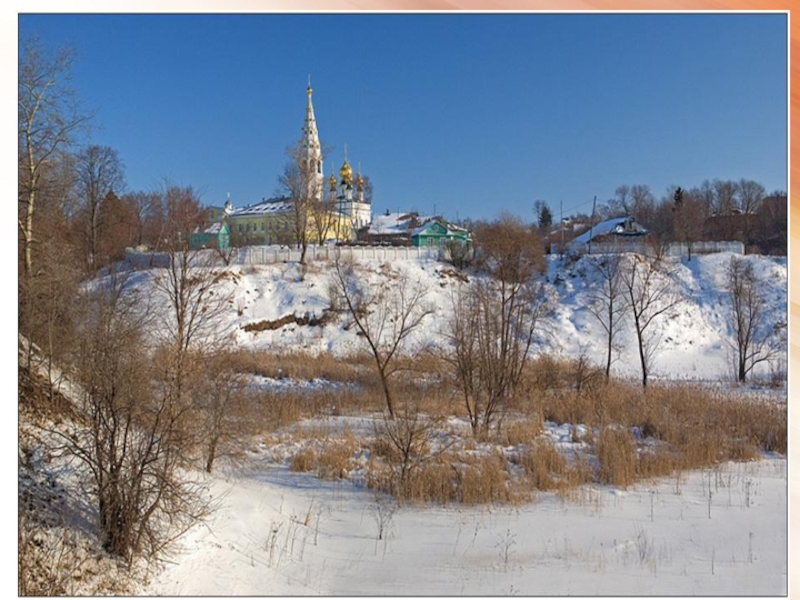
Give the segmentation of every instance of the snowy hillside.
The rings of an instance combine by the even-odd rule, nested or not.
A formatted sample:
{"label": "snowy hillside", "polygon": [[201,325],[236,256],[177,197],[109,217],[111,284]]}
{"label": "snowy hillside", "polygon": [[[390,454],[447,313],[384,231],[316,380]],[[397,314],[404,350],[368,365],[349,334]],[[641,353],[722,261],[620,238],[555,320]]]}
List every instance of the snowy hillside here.
{"label": "snowy hillside", "polygon": [[[342,356],[366,348],[344,316],[333,319],[323,326],[289,323],[271,330],[262,326],[290,316],[320,318],[330,306],[331,263],[312,262],[302,280],[296,262],[261,266],[231,266],[221,284],[220,293],[231,298],[221,326],[233,335],[238,345],[249,348],[329,353]],[[655,359],[653,376],[657,378],[707,380],[731,379],[733,375],[729,358],[731,335],[729,306],[725,290],[725,270],[732,256],[728,252],[683,259],[664,259],[672,270],[677,292],[683,300],[673,313],[653,324],[660,339]],[[551,332],[540,339],[537,350],[567,357],[583,353],[599,366],[605,359],[605,331],[586,308],[590,292],[602,284],[585,257],[576,261],[549,256],[548,288],[555,300]],[[406,277],[426,290],[425,304],[434,310],[404,348],[412,353],[424,345],[441,344],[441,335],[451,310],[451,295],[464,279],[475,275],[455,271],[450,265],[428,259],[398,261],[389,264],[379,260],[359,262],[359,272],[370,285],[392,287],[399,278]],[[766,294],[768,323],[786,322],[787,294],[787,259],[751,255],[743,258],[752,264]],[[621,351],[613,366],[613,371],[624,377],[637,377],[639,368],[634,332],[629,319],[624,321],[617,341]],[[147,290],[161,270],[137,272],[137,284]],[[148,289],[154,302],[167,302],[153,290]],[[760,374],[768,374],[769,367],[763,365]]]}

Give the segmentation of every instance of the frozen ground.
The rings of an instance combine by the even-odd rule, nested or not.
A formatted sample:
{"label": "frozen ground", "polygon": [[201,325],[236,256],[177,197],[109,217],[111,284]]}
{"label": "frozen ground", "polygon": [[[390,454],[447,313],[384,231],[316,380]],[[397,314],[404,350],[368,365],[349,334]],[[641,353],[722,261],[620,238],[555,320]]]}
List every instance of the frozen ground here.
{"label": "frozen ground", "polygon": [[[346,482],[323,482],[309,475],[292,473],[285,467],[253,462],[248,469],[228,478],[213,478],[210,488],[220,507],[208,524],[194,529],[182,542],[182,552],[153,582],[147,593],[161,595],[582,595],[779,595],[787,593],[787,465],[784,458],[768,457],[758,462],[733,464],[639,485],[626,491],[605,487],[585,487],[573,499],[564,501],[551,494],[540,494],[535,502],[515,508],[400,508]],[[384,539],[378,539],[382,523]]]}

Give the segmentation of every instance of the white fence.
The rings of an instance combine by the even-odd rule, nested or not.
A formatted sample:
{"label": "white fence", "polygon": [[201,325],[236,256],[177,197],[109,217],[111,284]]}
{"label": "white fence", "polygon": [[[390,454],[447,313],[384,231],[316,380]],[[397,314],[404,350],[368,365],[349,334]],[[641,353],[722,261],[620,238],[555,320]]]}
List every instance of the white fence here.
{"label": "white fence", "polygon": [[[582,244],[578,243],[566,243],[566,249],[567,253],[586,254],[622,253],[627,252],[653,256],[657,253],[657,246],[644,242],[628,242],[623,241],[619,242]],[[723,241],[717,242],[706,241],[691,243],[691,254],[707,254],[725,252],[730,252],[738,254],[744,254],[744,244],[736,241]],[[685,243],[670,243],[663,247],[662,256],[681,256],[689,254],[689,245]]]}
{"label": "white fence", "polygon": [[[331,260],[336,259],[337,251],[342,258],[367,259],[375,259],[389,261],[425,258],[438,259],[441,254],[440,249],[435,247],[397,247],[375,246],[308,246],[306,253],[306,261]],[[299,262],[301,255],[301,249],[270,246],[249,246],[237,250],[231,263],[242,264],[272,264],[282,262]]]}
{"label": "white fence", "polygon": [[[392,262],[400,260],[419,259],[447,260],[450,254],[446,248],[432,247],[353,246],[308,246],[306,254],[306,261],[320,261],[333,260],[338,252],[341,257],[358,260],[373,259]],[[301,249],[276,246],[248,246],[243,248],[231,248],[225,251],[207,250],[198,251],[198,255],[203,255],[211,264],[224,264],[226,257],[229,264],[248,265],[263,265],[287,262],[300,262]],[[652,244],[637,242],[619,242],[615,243],[566,244],[567,253],[585,254],[590,253],[596,254],[632,252],[651,256],[656,254],[656,249]],[[125,253],[126,261],[136,269],[163,268],[169,265],[170,255],[166,252],[147,252],[128,248]],[[705,254],[723,252],[744,254],[744,244],[735,242],[696,242],[691,245],[691,254]],[[663,251],[663,256],[679,256],[688,254],[688,245],[684,243],[674,243],[666,246]],[[553,245],[552,252],[558,252],[558,245]]]}
{"label": "white fence", "polygon": [[[342,258],[352,258],[357,260],[374,259],[386,261],[393,261],[425,258],[437,260],[446,258],[448,254],[446,248],[432,247],[352,246],[308,246],[306,253],[306,261],[318,261],[333,260],[338,252]],[[226,251],[202,250],[197,252],[213,263],[224,264],[226,257],[229,264],[248,265],[263,265],[287,262],[300,262],[301,249],[276,246],[248,246],[243,248],[232,248]],[[145,252],[128,248],[125,254],[126,261],[136,269],[163,268],[169,265],[169,252]]]}

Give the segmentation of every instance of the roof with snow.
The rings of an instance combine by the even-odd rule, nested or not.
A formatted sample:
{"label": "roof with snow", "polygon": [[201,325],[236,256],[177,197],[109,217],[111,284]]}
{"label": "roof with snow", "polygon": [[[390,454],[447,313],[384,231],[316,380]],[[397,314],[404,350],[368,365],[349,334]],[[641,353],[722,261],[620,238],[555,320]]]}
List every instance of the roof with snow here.
{"label": "roof with snow", "polygon": [[271,199],[266,199],[256,204],[234,209],[229,213],[232,217],[286,212],[292,210],[292,201],[288,198],[275,198]]}
{"label": "roof with snow", "polygon": [[220,233],[223,229],[227,227],[223,222],[215,222],[205,229],[203,233],[210,234],[216,234]]}
{"label": "roof with snow", "polygon": [[437,224],[444,228],[447,235],[453,235],[468,236],[469,232],[465,229],[457,226],[443,219],[434,217],[429,220],[418,227],[411,233],[412,237],[417,236],[426,232],[430,228]]}
{"label": "roof with snow", "polygon": [[646,235],[649,231],[644,228],[632,217],[628,216],[609,219],[593,226],[587,231],[573,239],[570,244],[586,244],[590,241],[598,237],[610,234],[629,237]]}
{"label": "roof with snow", "polygon": [[421,217],[415,213],[398,213],[400,212],[373,216],[368,232],[371,235],[404,235],[409,233],[413,227],[417,227],[421,223],[425,223],[431,220],[433,217]]}

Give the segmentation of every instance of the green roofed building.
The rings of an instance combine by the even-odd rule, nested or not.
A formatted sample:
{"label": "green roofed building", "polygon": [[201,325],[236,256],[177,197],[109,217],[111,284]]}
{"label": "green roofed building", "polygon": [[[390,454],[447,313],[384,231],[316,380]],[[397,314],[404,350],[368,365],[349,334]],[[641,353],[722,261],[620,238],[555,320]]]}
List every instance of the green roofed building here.
{"label": "green roofed building", "polygon": [[471,236],[469,231],[463,228],[459,227],[440,218],[433,218],[415,229],[411,234],[412,245],[416,247],[445,247],[448,243],[453,241],[468,245],[471,243]]}
{"label": "green roofed building", "polygon": [[213,223],[202,231],[198,230],[190,235],[190,248],[194,250],[208,248],[213,248],[221,250],[227,249],[230,245],[230,235],[227,221]]}

